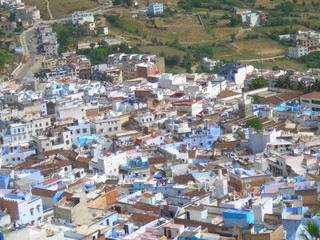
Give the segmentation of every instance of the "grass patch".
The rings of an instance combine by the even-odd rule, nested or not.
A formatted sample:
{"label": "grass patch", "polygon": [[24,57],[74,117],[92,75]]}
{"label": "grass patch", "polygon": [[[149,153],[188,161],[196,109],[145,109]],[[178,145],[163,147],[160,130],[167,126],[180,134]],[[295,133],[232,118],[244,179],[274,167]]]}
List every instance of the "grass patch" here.
{"label": "grass patch", "polygon": [[160,18],[156,19],[156,22],[159,27],[180,26],[199,25],[199,21],[198,21],[196,16],[194,15],[175,15],[175,16],[163,18]]}
{"label": "grass patch", "polygon": [[167,55],[165,56],[172,56],[176,55],[180,57],[181,60],[186,54],[186,53],[180,50],[172,48],[173,47],[165,46],[145,46],[140,48],[140,50],[143,52],[149,52],[149,53],[158,55],[162,52],[163,52]]}
{"label": "grass patch", "polygon": [[[100,5],[96,2],[88,0],[49,0],[50,4],[50,9],[52,14],[54,18],[61,17],[69,14],[75,11],[78,11],[91,9],[96,7]],[[30,5],[36,5],[37,7],[40,11],[41,17],[45,19],[49,19],[49,15],[47,9],[45,0],[24,0],[25,4]]]}
{"label": "grass patch", "polygon": [[295,25],[289,26],[291,25],[284,25],[286,26],[282,26],[266,27],[257,27],[253,28],[253,31],[257,32],[262,34],[269,35],[273,32],[277,31],[278,32],[282,32],[286,29],[290,29],[290,31],[306,30],[310,30],[308,28],[302,25]]}
{"label": "grass patch", "polygon": [[266,57],[273,56],[284,54],[284,52],[285,48],[279,44],[279,43],[268,38],[258,38],[256,39],[246,40],[233,43],[232,44],[233,47],[240,51],[251,51],[255,52],[259,54],[263,54],[265,58]]}
{"label": "grass patch", "polygon": [[238,34],[240,30],[240,28],[238,27],[222,27],[220,28],[216,28],[212,29],[212,30],[214,34],[215,38],[225,41],[229,41],[231,40],[230,35],[233,34]]}
{"label": "grass patch", "polygon": [[4,65],[8,64],[10,65],[17,61],[17,57],[18,59],[19,54],[15,53],[9,53],[4,50],[0,50],[0,67],[3,68],[4,66]]}
{"label": "grass patch", "polygon": [[166,67],[166,73],[186,73],[186,69],[179,67],[171,67],[173,68]]}
{"label": "grass patch", "polygon": [[249,63],[258,68],[261,68],[272,69],[272,67],[277,66],[286,70],[290,70],[305,71],[309,69],[303,64],[295,60],[286,58],[282,58],[284,59],[278,59],[270,61],[264,61],[262,64],[257,62]]}

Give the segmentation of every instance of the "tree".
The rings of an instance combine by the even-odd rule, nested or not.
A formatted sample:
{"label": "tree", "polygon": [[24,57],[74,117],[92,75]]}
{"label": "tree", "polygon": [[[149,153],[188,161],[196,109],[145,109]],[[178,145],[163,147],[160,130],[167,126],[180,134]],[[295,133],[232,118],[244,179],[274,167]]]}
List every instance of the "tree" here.
{"label": "tree", "polygon": [[264,99],[260,96],[258,94],[254,94],[253,97],[253,104],[264,104]]}
{"label": "tree", "polygon": [[179,64],[180,60],[180,57],[176,55],[172,55],[174,56],[166,56],[165,59],[165,64],[170,67],[173,67]]}
{"label": "tree", "polygon": [[192,73],[191,64],[191,58],[189,54],[188,54],[186,55],[185,55],[181,64],[183,68],[184,67],[185,68],[187,73]]}
{"label": "tree", "polygon": [[232,33],[230,34],[231,42],[234,42],[236,39],[236,34],[234,33]]}
{"label": "tree", "polygon": [[275,87],[287,89],[293,89],[293,84],[289,77],[290,76],[286,76],[278,79],[277,80],[275,84]]}
{"label": "tree", "polygon": [[320,238],[320,229],[316,222],[314,220],[310,220],[305,223],[303,227],[304,228],[302,234],[301,232],[301,237],[306,240],[316,240]]}
{"label": "tree", "polygon": [[237,14],[237,15],[231,17],[230,26],[233,27],[238,25],[242,22],[242,18],[241,15]]}
{"label": "tree", "polygon": [[93,50],[95,48],[96,44],[94,43],[90,43],[90,48]]}
{"label": "tree", "polygon": [[304,92],[306,91],[306,86],[304,82],[299,81],[296,85],[296,89]]}
{"label": "tree", "polygon": [[268,81],[263,77],[259,77],[257,78],[252,80],[252,81],[249,85],[249,90],[253,90],[265,87],[269,86],[268,85]]}
{"label": "tree", "polygon": [[154,46],[157,42],[157,38],[151,38],[151,41]]}
{"label": "tree", "polygon": [[249,120],[248,120],[245,125],[244,127],[247,128],[255,128],[257,130],[261,130],[263,129],[262,120],[259,118],[254,118]]}
{"label": "tree", "polygon": [[104,48],[108,47],[108,43],[104,40],[98,42],[99,48]]}

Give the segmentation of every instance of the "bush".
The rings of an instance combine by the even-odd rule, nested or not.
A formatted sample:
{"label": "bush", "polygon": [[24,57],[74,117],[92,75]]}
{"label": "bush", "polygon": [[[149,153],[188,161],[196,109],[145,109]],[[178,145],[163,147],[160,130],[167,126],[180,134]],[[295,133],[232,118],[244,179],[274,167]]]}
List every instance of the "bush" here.
{"label": "bush", "polygon": [[248,120],[245,125],[244,127],[247,128],[253,128],[257,130],[261,130],[263,129],[262,120],[259,118],[254,118],[249,120]]}

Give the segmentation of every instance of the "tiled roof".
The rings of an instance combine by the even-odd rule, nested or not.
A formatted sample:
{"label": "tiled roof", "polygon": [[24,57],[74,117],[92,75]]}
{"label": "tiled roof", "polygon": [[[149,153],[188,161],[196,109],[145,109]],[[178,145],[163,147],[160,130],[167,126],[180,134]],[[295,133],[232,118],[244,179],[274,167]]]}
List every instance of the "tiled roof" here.
{"label": "tiled roof", "polygon": [[163,156],[158,156],[156,157],[152,157],[148,158],[148,161],[150,165],[156,164],[168,162],[167,161],[168,158]]}
{"label": "tiled roof", "polygon": [[191,197],[197,196],[201,196],[207,194],[207,191],[205,189],[201,188],[197,189],[184,193],[186,194],[183,195]]}
{"label": "tiled roof", "polygon": [[313,93],[308,93],[301,96],[299,97],[308,98],[320,98],[320,92],[311,92]]}
{"label": "tiled roof", "polygon": [[191,181],[196,182],[196,181],[192,175],[190,174],[184,174],[182,175],[174,176],[173,179],[174,183],[179,184],[186,184]]}
{"label": "tiled roof", "polygon": [[31,193],[34,195],[39,196],[51,198],[53,198],[57,192],[58,191],[54,191],[40,188],[35,188],[35,187],[31,189]]}
{"label": "tiled roof", "polygon": [[131,207],[134,208],[146,211],[147,212],[152,211],[154,214],[159,215],[160,213],[160,208],[153,205],[148,204],[140,202],[137,202]]}
{"label": "tiled roof", "polygon": [[302,91],[291,91],[287,92],[279,94],[265,98],[264,99],[264,103],[268,104],[272,104],[277,105],[285,101],[286,101],[300,97],[303,93]]}
{"label": "tiled roof", "polygon": [[160,219],[160,217],[156,216],[152,216],[144,214],[134,213],[131,216],[131,220],[135,223],[149,223],[155,220]]}
{"label": "tiled roof", "polygon": [[234,148],[238,146],[239,146],[239,141],[230,141],[228,142],[215,142],[215,148],[221,149],[230,148]]}
{"label": "tiled roof", "polygon": [[47,186],[54,183],[61,181],[61,179],[55,178],[49,178],[47,179],[46,179],[42,182],[43,186]]}
{"label": "tiled roof", "polygon": [[116,189],[114,189],[109,191],[105,194],[106,200],[106,204],[109,205],[116,203],[119,199],[120,195],[120,192]]}
{"label": "tiled roof", "polygon": [[236,92],[230,91],[224,91],[220,92],[217,96],[219,98],[225,98],[233,96],[239,95],[241,94]]}

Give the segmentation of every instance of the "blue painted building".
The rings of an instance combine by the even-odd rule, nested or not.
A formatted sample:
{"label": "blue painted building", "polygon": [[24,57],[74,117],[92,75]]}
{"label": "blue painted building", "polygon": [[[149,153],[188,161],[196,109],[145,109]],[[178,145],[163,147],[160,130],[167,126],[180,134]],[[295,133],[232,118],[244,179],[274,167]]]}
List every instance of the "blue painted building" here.
{"label": "blue painted building", "polygon": [[286,231],[286,239],[291,240],[295,240],[296,238],[296,234],[297,230],[301,224],[303,217],[304,219],[304,213],[309,209],[305,207],[297,207],[291,208],[285,207],[282,212],[281,214],[283,227],[284,227],[284,231]]}
{"label": "blue painted building", "polygon": [[40,170],[34,169],[25,169],[21,170],[17,175],[19,176],[17,177],[21,179],[23,178],[27,178],[32,179],[38,182],[39,183],[43,181],[44,179],[44,178],[41,174]]}
{"label": "blue painted building", "polygon": [[254,212],[253,210],[249,210],[243,209],[245,210],[230,209],[226,209],[228,210],[224,210],[222,214],[223,216],[224,221],[224,225],[230,227],[234,226],[234,224],[235,222],[241,225],[242,227],[247,228],[249,227],[249,224],[254,224]]}
{"label": "blue painted building", "polygon": [[9,175],[5,175],[1,174],[0,177],[0,189],[7,189],[9,185],[9,181],[10,181]]}
{"label": "blue painted building", "polygon": [[119,217],[117,212],[115,212],[111,214],[106,217],[105,217],[97,222],[96,223],[96,224],[103,225],[113,226],[117,224],[118,220],[118,216]]}

